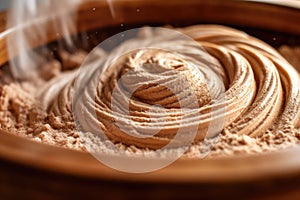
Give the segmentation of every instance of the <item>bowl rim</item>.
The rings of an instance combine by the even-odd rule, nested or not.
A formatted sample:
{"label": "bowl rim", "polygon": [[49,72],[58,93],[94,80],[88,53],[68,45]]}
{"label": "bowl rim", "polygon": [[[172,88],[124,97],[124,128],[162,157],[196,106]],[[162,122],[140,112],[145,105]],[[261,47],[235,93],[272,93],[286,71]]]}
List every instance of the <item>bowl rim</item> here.
{"label": "bowl rim", "polygon": [[[222,157],[198,159],[188,159],[180,158],[169,166],[160,170],[148,173],[144,173],[138,174],[122,172],[112,169],[99,162],[89,153],[76,150],[62,148],[47,144],[44,144],[0,130],[1,145],[0,146],[0,159],[21,166],[25,166],[32,169],[41,170],[58,174],[68,175],[74,177],[99,179],[113,181],[122,181],[146,183],[228,183],[258,181],[289,176],[300,175],[300,159],[297,158],[300,152],[300,146],[291,147],[277,152],[268,152],[259,154],[239,155],[227,157]],[[117,159],[121,158],[116,156]]]}

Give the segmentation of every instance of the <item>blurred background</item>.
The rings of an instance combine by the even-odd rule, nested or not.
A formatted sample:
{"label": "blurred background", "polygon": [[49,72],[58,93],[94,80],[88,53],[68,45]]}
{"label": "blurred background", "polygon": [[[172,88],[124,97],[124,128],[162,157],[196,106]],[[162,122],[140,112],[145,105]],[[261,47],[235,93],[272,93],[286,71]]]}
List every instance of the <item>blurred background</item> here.
{"label": "blurred background", "polygon": [[7,6],[8,8],[9,1],[10,0],[0,0],[0,10],[4,10]]}

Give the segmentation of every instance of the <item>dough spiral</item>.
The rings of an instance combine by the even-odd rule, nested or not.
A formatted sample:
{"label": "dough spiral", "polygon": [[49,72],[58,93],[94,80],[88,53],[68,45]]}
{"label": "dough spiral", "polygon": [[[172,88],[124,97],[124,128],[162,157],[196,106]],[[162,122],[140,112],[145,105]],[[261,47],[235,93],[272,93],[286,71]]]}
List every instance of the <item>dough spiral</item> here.
{"label": "dough spiral", "polygon": [[[116,48],[108,55],[103,55],[97,66],[79,69],[79,78],[74,71],[54,79],[55,84],[50,83],[42,94],[44,105],[55,116],[61,116],[71,120],[74,111],[83,131],[96,132],[100,129],[112,142],[120,142],[127,145],[134,145],[141,148],[160,149],[173,141],[175,146],[185,145],[185,139],[175,137],[179,129],[185,130],[187,135],[195,129],[196,134],[192,141],[196,142],[204,139],[212,122],[224,119],[224,128],[214,128],[208,137],[213,137],[222,131],[241,135],[245,134],[254,137],[262,136],[266,131],[291,131],[298,128],[300,121],[300,87],[299,74],[279,53],[267,44],[240,31],[228,27],[213,25],[197,25],[176,30],[195,40],[191,42],[168,35],[155,35],[160,33],[155,33],[146,39],[142,37],[130,40]],[[74,89],[78,80],[80,87]],[[53,96],[47,95],[47,91],[51,91]],[[128,51],[128,48],[137,50]]]}

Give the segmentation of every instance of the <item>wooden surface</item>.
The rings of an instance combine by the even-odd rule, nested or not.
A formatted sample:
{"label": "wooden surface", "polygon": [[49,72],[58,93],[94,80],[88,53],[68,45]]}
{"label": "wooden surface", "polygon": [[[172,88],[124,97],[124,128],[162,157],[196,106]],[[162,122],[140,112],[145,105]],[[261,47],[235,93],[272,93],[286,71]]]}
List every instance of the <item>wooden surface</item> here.
{"label": "wooden surface", "polygon": [[[180,160],[168,167],[156,172],[145,174],[131,174],[119,172],[106,167],[93,158],[90,154],[71,150],[63,149],[34,142],[8,133],[0,132],[0,200],[7,197],[35,199],[52,199],[72,197],[82,198],[95,197],[132,199],[141,196],[145,199],[164,198],[172,198],[176,199],[191,198],[246,198],[265,199],[294,198],[300,196],[300,169],[299,148],[280,152],[261,155],[216,159],[192,160]],[[116,18],[113,18],[105,1],[95,2],[87,2],[80,7],[78,19],[78,31],[84,31],[113,26],[136,24],[142,25],[157,24],[188,25],[198,23],[218,23],[262,29],[278,33],[300,35],[300,11],[294,8],[235,1],[211,0],[184,0],[167,1],[153,0],[122,0],[115,3]],[[0,34],[0,64],[6,63],[8,59],[6,48],[6,38],[8,34],[14,34],[12,30],[6,30]],[[54,33],[50,32],[46,41],[42,41],[32,44],[32,48],[57,39]],[[5,16],[3,13],[0,17],[0,30],[4,30]]]}
{"label": "wooden surface", "polygon": [[88,0],[83,4],[79,10],[78,25],[80,30],[84,30],[96,28],[109,25],[132,24],[151,24],[155,23],[174,24],[193,24],[197,22],[205,22],[240,25],[248,27],[253,27],[291,33],[300,34],[300,27],[294,25],[299,23],[300,16],[298,10],[290,7],[276,6],[271,6],[268,4],[263,3],[258,5],[251,1],[214,0],[206,1],[190,0],[186,1],[178,0],[169,1],[151,0],[146,0],[142,1],[136,0],[128,0],[116,1],[113,7],[116,14],[114,18],[112,16],[106,2],[104,1],[94,1]]}

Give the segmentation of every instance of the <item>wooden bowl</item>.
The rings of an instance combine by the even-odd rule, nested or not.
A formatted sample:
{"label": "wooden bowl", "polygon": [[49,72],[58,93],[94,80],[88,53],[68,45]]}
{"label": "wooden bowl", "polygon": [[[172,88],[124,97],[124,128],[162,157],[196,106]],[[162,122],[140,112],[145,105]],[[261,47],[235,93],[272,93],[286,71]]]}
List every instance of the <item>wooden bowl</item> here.
{"label": "wooden bowl", "polygon": [[[70,198],[111,198],[124,199],[141,198],[145,199],[164,198],[182,199],[203,198],[270,198],[275,199],[300,197],[300,147],[288,149],[278,152],[222,158],[214,158],[198,160],[194,159],[188,160],[180,159],[171,165],[161,170],[150,173],[142,174],[123,173],[106,167],[87,153],[42,144],[1,131],[0,138],[0,199],[12,198],[45,199]],[[174,26],[183,26],[201,23],[212,23],[228,25],[246,30],[255,34],[268,42],[272,42],[273,35],[282,39],[275,41],[272,45],[288,44],[292,45],[300,43],[300,7],[298,1],[286,0],[282,5],[275,1],[271,3],[260,3],[255,1],[213,0],[175,0],[171,1],[149,0],[123,0],[114,2],[116,17],[112,18],[107,1],[89,1],[83,2],[78,11],[79,18],[77,22],[78,32],[100,29],[105,30],[106,27],[118,27],[123,24],[127,27],[139,27],[143,25],[161,25],[170,24]],[[8,62],[6,39],[9,34],[14,34],[14,27],[5,30],[5,14],[0,14],[0,64],[2,65]],[[46,40],[31,44],[33,48],[59,39],[56,33],[49,32]]]}

